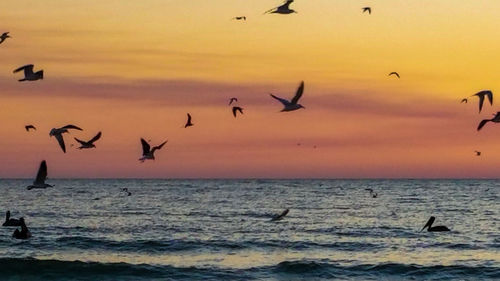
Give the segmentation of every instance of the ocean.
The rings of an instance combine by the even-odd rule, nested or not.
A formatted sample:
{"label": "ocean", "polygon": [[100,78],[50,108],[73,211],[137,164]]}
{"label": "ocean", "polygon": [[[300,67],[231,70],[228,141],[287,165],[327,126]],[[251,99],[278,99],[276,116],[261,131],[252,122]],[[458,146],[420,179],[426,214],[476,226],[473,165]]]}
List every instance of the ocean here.
{"label": "ocean", "polygon": [[[25,190],[32,180],[0,180],[0,214],[10,210],[13,218],[24,217],[33,236],[28,240],[12,239],[13,227],[0,227],[0,280],[500,280],[500,180],[191,180],[78,180],[48,179],[47,183],[56,185],[44,190]],[[431,215],[436,217],[435,225],[446,225],[451,232],[419,232]],[[269,220],[287,208],[291,210],[283,220],[275,222]],[[374,199],[366,188],[372,188],[379,196]],[[127,188],[132,193],[129,197],[121,188]]]}

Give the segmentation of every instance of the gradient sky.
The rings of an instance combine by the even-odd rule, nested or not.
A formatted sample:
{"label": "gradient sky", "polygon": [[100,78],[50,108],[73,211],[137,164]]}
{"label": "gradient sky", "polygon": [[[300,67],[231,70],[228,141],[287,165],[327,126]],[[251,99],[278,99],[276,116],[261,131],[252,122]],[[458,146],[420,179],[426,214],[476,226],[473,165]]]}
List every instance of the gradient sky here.
{"label": "gradient sky", "polygon": [[[0,32],[10,31],[12,38],[0,45],[0,156],[0,178],[33,177],[41,160],[46,158],[51,178],[77,177],[233,178],[237,177],[308,178],[383,178],[500,177],[500,125],[489,124],[480,132],[475,132],[478,122],[500,109],[487,105],[479,115],[476,98],[467,104],[460,104],[461,99],[484,89],[495,91],[500,88],[500,43],[498,15],[499,0],[465,1],[448,0],[366,1],[298,0],[291,6],[299,12],[291,15],[262,15],[264,11],[278,5],[281,1],[259,0],[176,1],[172,0],[9,1],[2,3]],[[307,109],[280,114],[281,104],[269,97],[270,92],[290,99],[301,80],[305,80],[305,92],[301,102]],[[54,138],[48,136],[49,129],[68,124],[80,125],[85,131],[65,135],[69,153],[63,154]],[[157,160],[142,164],[137,161],[141,154],[140,137],[152,140],[153,144],[169,139],[167,146],[156,154]],[[18,83],[14,69],[29,62],[44,71],[44,81]],[[74,137],[89,139],[99,131],[104,132],[95,149],[81,151],[69,146]],[[246,113],[235,120],[226,101],[233,96],[238,97]],[[183,129],[187,111],[191,113],[195,127]],[[24,124],[34,124],[39,130],[30,134],[24,131]],[[372,6],[372,15],[362,14],[361,7]],[[248,17],[246,23],[229,19],[241,15]],[[401,79],[386,76],[391,71],[400,72]],[[474,150],[483,151],[482,157],[474,157]]]}

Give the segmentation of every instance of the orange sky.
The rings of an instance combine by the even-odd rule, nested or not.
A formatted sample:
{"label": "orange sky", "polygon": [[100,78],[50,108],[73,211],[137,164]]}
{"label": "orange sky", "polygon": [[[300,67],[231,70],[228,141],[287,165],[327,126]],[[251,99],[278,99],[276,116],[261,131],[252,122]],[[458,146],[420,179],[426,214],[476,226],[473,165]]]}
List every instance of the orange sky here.
{"label": "orange sky", "polygon": [[[483,89],[496,90],[499,86],[500,60],[497,12],[500,8],[499,1],[430,1],[423,0],[366,2],[362,1],[298,0],[291,7],[299,12],[291,15],[261,15],[265,11],[281,2],[265,0],[176,1],[172,0],[121,1],[40,1],[22,0],[3,3],[0,32],[9,31],[12,37],[0,45],[0,152],[2,156],[0,177],[33,177],[41,159],[47,159],[50,177],[127,177],[188,178],[267,177],[279,178],[302,177],[343,178],[406,177],[496,177],[500,174],[499,125],[489,123],[479,134],[475,129],[479,121],[497,111],[498,107],[487,105],[479,115],[476,98],[460,105],[460,99]],[[280,114],[281,104],[269,97],[270,92],[290,99],[301,80],[305,80],[305,92],[301,102],[307,109]],[[69,153],[63,154],[54,138],[48,136],[49,129],[68,124],[80,125],[85,131],[65,135]],[[137,161],[141,154],[140,137],[153,140],[153,144],[169,139],[167,146],[157,153],[155,161],[142,164]],[[19,83],[11,70],[28,63],[44,71],[44,81]],[[104,133],[95,150],[80,151],[70,146],[74,137],[89,139],[99,131]],[[246,113],[235,120],[231,114],[227,99],[237,96]],[[195,126],[183,129],[187,111],[191,113]],[[28,134],[24,131],[24,124],[34,124],[39,130]],[[231,21],[232,16],[247,16],[247,22]],[[361,7],[372,6],[372,15],[362,14]],[[386,76],[391,71],[400,72],[401,79]],[[483,151],[482,157],[474,157],[474,149]]]}

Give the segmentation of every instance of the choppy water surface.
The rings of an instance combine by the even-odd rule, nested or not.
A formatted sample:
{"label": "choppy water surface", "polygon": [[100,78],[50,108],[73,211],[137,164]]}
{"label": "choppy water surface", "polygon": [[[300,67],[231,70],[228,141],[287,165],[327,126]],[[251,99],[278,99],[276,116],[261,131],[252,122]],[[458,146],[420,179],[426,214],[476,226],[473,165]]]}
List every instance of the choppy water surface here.
{"label": "choppy water surface", "polygon": [[[56,186],[45,190],[25,190],[30,180],[0,180],[0,212],[11,210],[13,218],[24,216],[33,235],[30,240],[22,241],[11,238],[14,228],[0,228],[0,275],[3,280],[313,280],[329,279],[352,280],[452,280],[500,280],[500,181],[488,180],[48,180]],[[436,216],[436,225],[445,225],[453,230],[448,233],[419,232],[431,215]],[[281,222],[270,222],[270,217],[290,207],[289,215]],[[378,198],[372,198],[364,188],[372,188],[379,194]],[[120,191],[124,186],[132,192],[132,197]]]}

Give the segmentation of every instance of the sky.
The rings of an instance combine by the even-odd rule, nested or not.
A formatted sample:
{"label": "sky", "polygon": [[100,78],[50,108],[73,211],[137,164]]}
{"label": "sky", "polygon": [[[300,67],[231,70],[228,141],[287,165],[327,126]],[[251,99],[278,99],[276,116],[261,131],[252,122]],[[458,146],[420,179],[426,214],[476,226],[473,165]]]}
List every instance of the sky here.
{"label": "sky", "polygon": [[[0,178],[34,177],[41,160],[47,160],[50,178],[498,178],[500,174],[499,125],[490,123],[477,133],[477,124],[497,111],[496,98],[478,114],[478,98],[470,98],[466,105],[459,101],[485,88],[495,92],[500,86],[500,38],[498,34],[499,1],[410,0],[404,1],[298,0],[290,6],[299,13],[287,15],[262,14],[282,2],[269,0],[197,0],[185,1],[173,0],[55,1],[9,0],[2,4],[0,32],[9,31],[12,37],[0,45]],[[300,103],[307,108],[281,114],[281,104],[270,97],[269,93],[291,99],[301,81],[305,81],[305,91]],[[50,128],[73,124],[85,129],[65,135],[68,151],[65,155],[49,134]],[[156,153],[156,160],[140,164],[141,136],[156,145],[168,139],[167,145]],[[22,73],[12,74],[15,68],[31,63],[44,71],[44,80],[19,83]],[[74,138],[91,139],[99,130],[103,134],[93,150],[77,150]],[[237,97],[245,115],[234,118],[227,104],[230,97]],[[193,116],[194,127],[183,129],[187,111]],[[34,124],[38,131],[28,133],[23,129],[26,124]],[[363,14],[361,7],[372,6],[372,15]],[[247,16],[247,21],[230,20],[236,16]],[[387,76],[397,70],[402,79]],[[483,153],[475,157],[475,149]]]}

